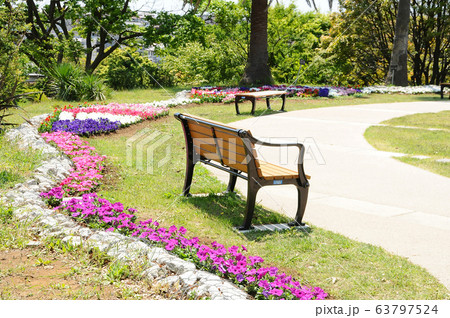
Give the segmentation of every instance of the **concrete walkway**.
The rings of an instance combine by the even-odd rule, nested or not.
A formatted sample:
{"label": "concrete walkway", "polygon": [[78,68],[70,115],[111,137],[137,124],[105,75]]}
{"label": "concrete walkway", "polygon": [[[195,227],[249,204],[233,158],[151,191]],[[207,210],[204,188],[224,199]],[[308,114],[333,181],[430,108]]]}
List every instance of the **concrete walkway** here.
{"label": "concrete walkway", "polygon": [[[363,137],[364,131],[370,126],[385,120],[410,114],[450,110],[450,101],[428,102],[381,104],[335,107],[296,111],[252,118],[236,122],[234,126],[250,129],[255,137],[277,141],[298,141],[308,145],[305,163],[305,172],[311,176],[309,198],[304,218],[307,223],[342,234],[350,238],[382,247],[388,251],[407,258],[414,263],[424,267],[450,290],[450,179],[401,162],[393,158],[393,154],[375,150]],[[259,191],[257,201],[264,206],[294,217],[297,203],[296,189],[291,186],[264,187]],[[268,148],[258,150],[265,160],[295,169],[296,153],[283,150],[274,152]],[[226,183],[229,175],[212,168],[213,173]],[[246,195],[246,183],[239,179],[236,187]]]}

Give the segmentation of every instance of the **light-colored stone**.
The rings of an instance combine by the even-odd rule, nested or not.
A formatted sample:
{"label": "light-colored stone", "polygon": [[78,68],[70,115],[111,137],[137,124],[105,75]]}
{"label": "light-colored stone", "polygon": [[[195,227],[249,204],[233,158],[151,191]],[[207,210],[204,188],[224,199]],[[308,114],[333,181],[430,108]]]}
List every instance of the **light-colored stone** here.
{"label": "light-colored stone", "polygon": [[83,241],[81,237],[79,236],[65,236],[61,241],[65,243],[68,243],[74,246],[78,246],[83,244]]}

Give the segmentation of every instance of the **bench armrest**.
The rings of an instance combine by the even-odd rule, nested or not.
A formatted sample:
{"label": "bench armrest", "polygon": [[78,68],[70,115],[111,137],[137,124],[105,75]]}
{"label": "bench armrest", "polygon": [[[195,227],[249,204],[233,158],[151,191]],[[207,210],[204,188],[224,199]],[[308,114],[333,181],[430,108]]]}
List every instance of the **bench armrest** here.
{"label": "bench armrest", "polygon": [[309,183],[305,174],[303,165],[305,149],[304,145],[300,143],[292,142],[277,143],[275,142],[268,142],[260,140],[254,137],[250,134],[246,134],[246,136],[245,137],[250,139],[253,144],[258,145],[272,147],[296,147],[299,149],[298,162],[297,167],[299,175],[299,178],[301,182],[304,187],[308,187]]}

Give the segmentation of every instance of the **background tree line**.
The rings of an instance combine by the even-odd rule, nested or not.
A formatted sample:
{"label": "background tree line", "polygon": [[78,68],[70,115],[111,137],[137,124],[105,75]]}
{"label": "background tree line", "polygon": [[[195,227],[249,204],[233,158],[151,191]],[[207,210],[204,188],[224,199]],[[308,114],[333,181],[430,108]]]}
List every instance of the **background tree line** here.
{"label": "background tree line", "polygon": [[[24,36],[18,51],[21,72],[37,71],[46,73],[48,82],[40,85],[49,93],[67,99],[93,98],[100,99],[108,91],[103,81],[112,89],[126,89],[163,85],[237,85],[248,70],[248,61],[251,54],[252,13],[257,3],[267,11],[267,64],[275,82],[289,84],[363,85],[382,84],[388,75],[394,38],[398,2],[386,0],[355,0],[339,1],[340,12],[326,15],[318,13],[301,13],[295,5],[284,6],[274,1],[258,0],[242,0],[237,3],[222,0],[200,1],[186,1],[188,10],[183,14],[160,12],[147,17],[147,25],[139,26],[128,23],[135,15],[128,0],[49,0],[45,6],[40,0],[5,0],[2,7],[6,15],[9,7],[19,12]],[[408,79],[411,84],[437,84],[448,79],[449,69],[450,21],[448,0],[412,0],[410,4],[408,54]],[[156,45],[158,54],[163,60],[156,65],[135,51],[146,45]],[[69,86],[70,94],[58,95],[58,90]],[[86,40],[84,46],[74,38],[77,33]],[[301,68],[302,59],[306,64]]]}

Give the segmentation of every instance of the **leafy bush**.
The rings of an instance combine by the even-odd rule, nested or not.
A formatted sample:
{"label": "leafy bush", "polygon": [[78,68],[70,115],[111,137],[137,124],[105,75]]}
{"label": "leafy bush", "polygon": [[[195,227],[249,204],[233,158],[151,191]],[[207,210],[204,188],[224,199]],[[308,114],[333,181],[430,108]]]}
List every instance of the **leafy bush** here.
{"label": "leafy bush", "polygon": [[109,93],[109,89],[104,83],[100,76],[85,73],[78,67],[69,63],[63,63],[55,66],[47,71],[50,81],[48,85],[49,92],[49,96],[54,96],[58,99],[65,101],[96,100],[105,100]]}
{"label": "leafy bush", "polygon": [[93,100],[97,101],[101,101],[106,100],[107,96],[110,95],[110,90],[104,82],[98,75],[92,74],[87,74],[82,78],[83,94],[82,99],[87,100],[93,101]]}
{"label": "leafy bush", "polygon": [[187,43],[184,47],[163,58],[162,67],[165,70],[174,78],[175,84],[197,86],[207,84],[232,84],[238,82],[246,64],[238,54],[227,46],[220,43],[211,43],[211,47],[204,47],[200,44],[195,42]]}
{"label": "leafy bush", "polygon": [[158,82],[162,85],[171,85],[172,81],[162,71],[158,66],[147,58],[141,55],[136,51],[129,49],[124,50],[115,50],[103,65],[99,67],[99,74],[103,75],[106,79],[106,81],[110,87],[116,90],[123,90],[139,88],[148,88],[158,86]]}

